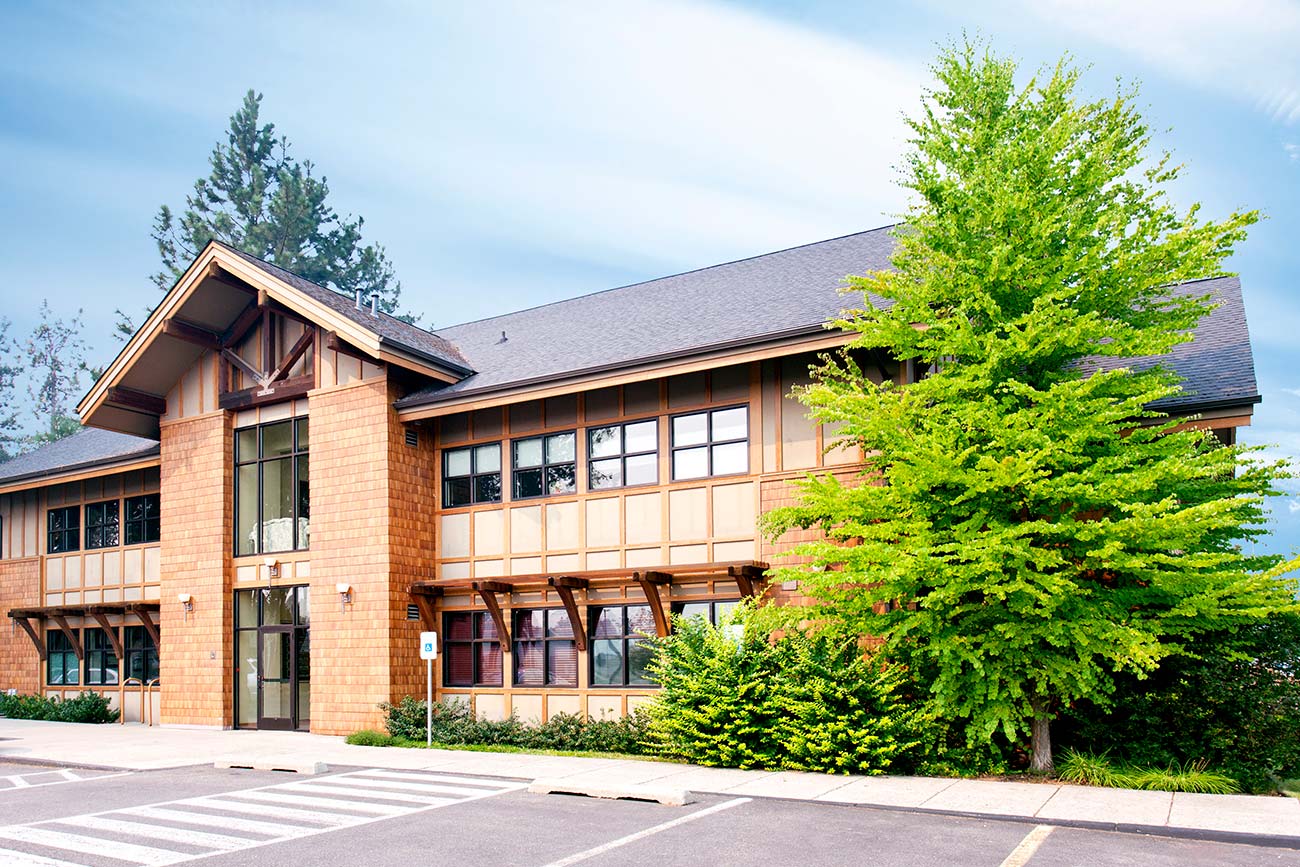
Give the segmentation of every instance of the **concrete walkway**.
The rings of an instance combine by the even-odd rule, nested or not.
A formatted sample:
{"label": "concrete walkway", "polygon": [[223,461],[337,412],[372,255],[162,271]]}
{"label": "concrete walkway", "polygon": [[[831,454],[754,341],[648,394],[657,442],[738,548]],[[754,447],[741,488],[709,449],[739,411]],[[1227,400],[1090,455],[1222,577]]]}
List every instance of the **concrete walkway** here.
{"label": "concrete walkway", "polygon": [[98,726],[0,719],[0,761],[46,762],[95,767],[143,770],[225,762],[293,768],[316,764],[426,770],[533,780],[561,781],[574,788],[614,790],[668,788],[695,792],[810,801],[877,808],[1023,820],[1038,823],[1260,843],[1300,848],[1300,798],[1234,795],[1226,796],[1095,788],[1056,784],[891,776],[873,777],[718,769],[663,762],[480,752],[348,746],[342,738],[289,732],[259,732],[111,725]]}

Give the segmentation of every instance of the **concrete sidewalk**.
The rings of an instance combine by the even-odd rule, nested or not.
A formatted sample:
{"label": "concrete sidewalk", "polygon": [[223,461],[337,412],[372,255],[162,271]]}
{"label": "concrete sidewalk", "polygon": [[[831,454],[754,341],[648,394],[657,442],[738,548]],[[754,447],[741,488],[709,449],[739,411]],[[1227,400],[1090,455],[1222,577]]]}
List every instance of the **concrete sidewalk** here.
{"label": "concrete sidewalk", "polygon": [[1227,796],[1106,789],[1056,784],[891,776],[873,777],[718,769],[663,762],[480,752],[348,746],[342,738],[289,732],[263,732],[110,725],[99,726],[0,719],[0,760],[53,763],[140,770],[228,762],[239,765],[268,764],[288,768],[317,764],[412,769],[535,780],[564,781],[568,786],[623,790],[633,787],[685,789],[694,792],[786,799],[879,808],[1030,821],[1037,823],[1258,843],[1300,848],[1300,799],[1236,795]]}

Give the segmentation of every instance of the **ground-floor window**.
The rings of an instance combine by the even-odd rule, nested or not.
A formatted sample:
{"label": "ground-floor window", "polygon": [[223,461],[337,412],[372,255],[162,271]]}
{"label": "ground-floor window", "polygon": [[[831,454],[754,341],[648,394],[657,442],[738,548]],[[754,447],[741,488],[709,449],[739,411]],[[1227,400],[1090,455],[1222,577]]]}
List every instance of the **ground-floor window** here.
{"label": "ground-floor window", "polygon": [[599,686],[653,685],[646,671],[652,655],[648,638],[655,635],[654,621],[649,606],[609,606],[590,609],[589,621],[591,634],[590,653],[591,685]]}
{"label": "ground-floor window", "polygon": [[86,674],[85,683],[89,686],[114,685],[118,684],[118,660],[108,633],[103,628],[87,628],[83,634],[83,638],[86,661]]}
{"label": "ground-floor window", "polygon": [[144,684],[159,678],[159,656],[158,649],[143,626],[129,626],[124,629],[125,678],[136,678]]}
{"label": "ground-floor window", "polygon": [[50,685],[80,685],[80,662],[67,635],[61,629],[49,629],[46,635],[47,663],[46,682]]}
{"label": "ground-floor window", "polygon": [[711,624],[716,626],[720,622],[726,619],[726,617],[738,604],[738,600],[725,600],[721,601],[682,602],[673,603],[671,607],[672,614],[679,617],[702,616]]}
{"label": "ground-floor window", "polygon": [[449,612],[444,615],[443,651],[444,655],[444,684],[450,686],[502,686],[502,650],[495,622],[487,612]]}
{"label": "ground-floor window", "polygon": [[514,615],[514,683],[523,686],[577,686],[577,652],[573,626],[565,609],[531,609],[516,611]]}

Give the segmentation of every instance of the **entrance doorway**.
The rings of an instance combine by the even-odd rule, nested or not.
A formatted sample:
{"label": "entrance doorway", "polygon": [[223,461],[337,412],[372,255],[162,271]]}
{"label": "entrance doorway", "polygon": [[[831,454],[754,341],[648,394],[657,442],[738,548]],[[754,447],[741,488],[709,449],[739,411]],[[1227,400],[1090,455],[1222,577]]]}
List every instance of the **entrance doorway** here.
{"label": "entrance doorway", "polygon": [[308,730],[310,721],[310,609],[307,586],[294,586],[235,591],[235,717],[237,727],[280,730]]}

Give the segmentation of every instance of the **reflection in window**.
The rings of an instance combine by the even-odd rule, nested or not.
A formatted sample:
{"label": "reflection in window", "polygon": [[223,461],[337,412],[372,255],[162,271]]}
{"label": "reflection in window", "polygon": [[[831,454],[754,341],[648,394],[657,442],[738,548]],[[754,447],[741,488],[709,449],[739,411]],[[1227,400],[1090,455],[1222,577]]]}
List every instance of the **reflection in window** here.
{"label": "reflection in window", "polygon": [[646,421],[588,429],[589,486],[593,490],[653,484],[658,483],[658,421],[653,419]]}
{"label": "reflection in window", "polygon": [[738,604],[738,600],[724,600],[722,601],[705,601],[684,603],[680,602],[672,604],[671,611],[674,616],[683,618],[702,617],[715,626],[725,621],[727,617],[735,608]]}
{"label": "reflection in window", "polygon": [[84,649],[86,657],[86,675],[85,684],[90,685],[116,685],[118,681],[118,660],[107,632],[101,628],[88,628],[83,632]]}
{"label": "reflection in window", "polygon": [[156,493],[140,496],[130,497],[125,500],[125,516],[124,527],[125,545],[131,545],[158,542],[160,538],[160,495]]}
{"label": "reflection in window", "polygon": [[80,506],[72,506],[60,508],[50,509],[47,516],[47,550],[49,554],[61,553],[80,550]]}
{"label": "reflection in window", "polygon": [[444,615],[443,649],[445,686],[502,686],[502,652],[495,622],[487,612],[449,612]]}
{"label": "reflection in window", "polygon": [[613,606],[591,609],[590,622],[591,685],[597,686],[654,685],[646,671],[652,656],[649,640],[655,635],[653,616],[648,606]]}
{"label": "reflection in window", "polygon": [[47,628],[46,635],[47,665],[46,682],[50,685],[79,685],[79,668],[80,662],[67,635],[59,628]]}
{"label": "reflection in window", "polygon": [[85,548],[90,549],[116,547],[119,543],[119,523],[120,513],[118,500],[112,500],[85,505]]}
{"label": "reflection in window", "polygon": [[236,431],[235,522],[235,554],[240,555],[302,550],[309,547],[309,486],[308,419],[299,418]]}
{"label": "reflection in window", "polygon": [[514,499],[522,499],[571,493],[576,490],[576,432],[566,432],[512,441],[513,457],[512,474]]}
{"label": "reflection in window", "polygon": [[159,657],[158,652],[144,626],[127,626],[124,631],[125,677],[139,679],[143,684],[159,678]]}
{"label": "reflection in window", "polygon": [[514,683],[523,686],[577,686],[577,653],[573,627],[565,609],[516,610],[514,617],[514,635],[513,654],[515,662]]}
{"label": "reflection in window", "polygon": [[672,480],[680,480],[747,473],[749,469],[748,408],[744,406],[676,416],[672,420]]}
{"label": "reflection in window", "polygon": [[481,503],[500,502],[502,498],[501,479],[501,443],[492,443],[472,447],[444,450],[443,455],[443,507],[453,507]]}

